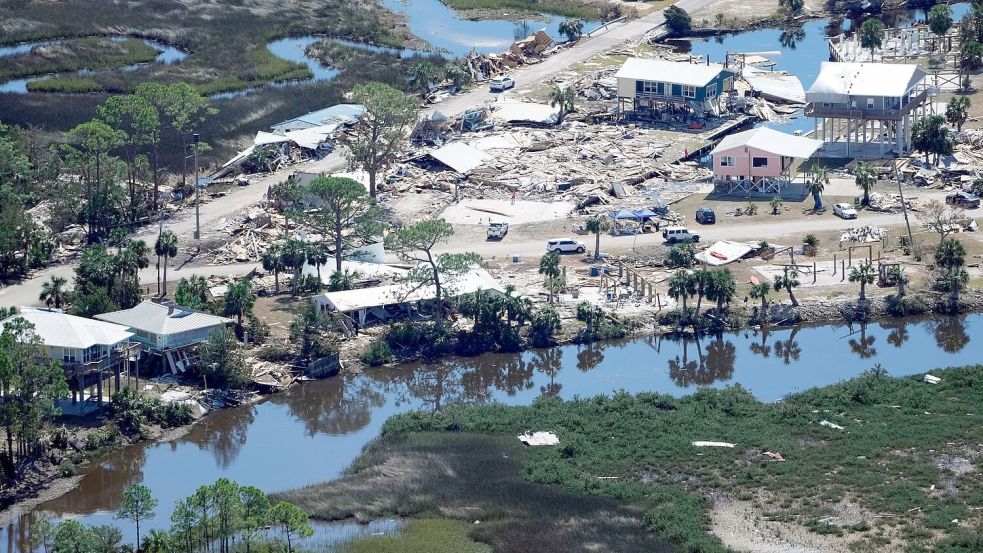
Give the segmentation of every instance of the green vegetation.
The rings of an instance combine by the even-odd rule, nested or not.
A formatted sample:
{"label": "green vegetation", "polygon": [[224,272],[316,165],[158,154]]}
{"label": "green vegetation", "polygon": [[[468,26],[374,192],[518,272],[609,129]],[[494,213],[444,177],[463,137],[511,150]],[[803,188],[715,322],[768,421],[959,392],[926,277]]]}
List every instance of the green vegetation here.
{"label": "green vegetation", "polygon": [[31,460],[43,454],[45,446],[41,439],[46,425],[59,413],[53,401],[69,393],[60,361],[49,359],[41,340],[32,333],[33,325],[18,317],[0,329],[0,387],[4,392],[0,398],[0,426],[4,429],[5,439],[0,446],[0,489],[29,471]]}
{"label": "green vegetation", "polygon": [[104,90],[103,86],[90,77],[66,76],[60,76],[56,77],[50,77],[31,81],[27,83],[27,90],[31,92],[79,94],[100,92]]}
{"label": "green vegetation", "polygon": [[672,33],[678,35],[684,34],[692,29],[692,19],[689,13],[676,5],[672,5],[664,10],[666,24]]}
{"label": "green vegetation", "polygon": [[492,10],[496,12],[507,10],[513,13],[517,11],[525,14],[547,13],[572,18],[591,20],[606,18],[612,18],[608,7],[602,2],[594,2],[582,0],[538,0],[531,2],[527,0],[445,0],[445,4],[454,9],[462,11],[481,10]]}
{"label": "green vegetation", "polygon": [[219,550],[223,552],[240,551],[259,553],[293,553],[299,542],[314,534],[307,514],[288,502],[271,503],[267,495],[255,487],[243,486],[226,478],[221,478],[212,484],[200,486],[190,497],[178,500],[170,516],[172,526],[168,531],[152,530],[140,540],[140,522],[154,517],[158,504],[150,489],[141,484],[132,484],[125,489],[115,519],[132,521],[136,527],[137,541],[132,546],[122,544],[122,531],[110,525],[90,527],[68,518],[56,525],[46,519],[38,519],[31,527],[30,543],[56,553],[108,553],[137,550],[152,553],[179,551],[190,553]]}
{"label": "green vegetation", "polygon": [[487,545],[475,542],[469,536],[472,526],[465,522],[435,519],[411,520],[400,533],[394,536],[374,536],[356,540],[343,549],[344,553],[387,553],[397,551],[404,553],[491,553],[491,548]]}
{"label": "green vegetation", "polygon": [[36,48],[32,52],[6,57],[0,67],[0,82],[38,75],[77,71],[82,69],[97,70],[150,62],[156,58],[158,51],[139,39],[131,38],[121,41],[115,41],[105,37],[87,37],[78,39],[70,39],[58,44]]}
{"label": "green vegetation", "polygon": [[408,128],[416,123],[419,105],[417,100],[384,83],[372,82],[358,85],[352,90],[352,100],[366,107],[366,114],[354,128],[353,137],[347,145],[349,152],[348,159],[351,168],[365,171],[369,178],[369,195],[374,198],[377,193],[376,180],[378,173],[390,165],[396,154],[408,138]]}
{"label": "green vegetation", "polygon": [[[601,502],[606,510],[615,509],[612,497],[628,509],[643,508],[645,529],[688,551],[713,552],[725,549],[709,532],[710,494],[726,501],[751,501],[758,514],[852,541],[867,531],[917,551],[962,552],[978,545],[982,519],[973,508],[983,504],[983,473],[947,469],[953,459],[978,456],[978,420],[970,406],[983,404],[982,366],[932,371],[942,379],[936,386],[922,382],[920,376],[892,378],[879,366],[849,381],[795,395],[777,403],[760,403],[739,386],[718,390],[706,388],[684,398],[648,393],[633,396],[625,393],[564,401],[544,396],[529,406],[477,405],[448,407],[439,412],[418,412],[393,417],[383,426],[383,435],[341,480],[279,494],[323,520],[401,515],[424,516],[434,513],[460,521],[482,520],[469,534],[471,540],[490,544],[498,551],[517,551],[508,547],[541,533],[557,540],[557,545],[534,550],[561,551],[569,532],[589,532],[598,539],[609,539],[614,517],[597,513],[582,525],[549,526],[549,518],[559,509],[575,520],[586,504]],[[518,449],[515,433],[548,429],[560,437],[560,446]],[[843,502],[857,503],[865,517],[850,526],[829,518]],[[735,448],[695,448],[693,440],[718,440],[736,444]],[[625,540],[643,540],[641,529],[628,524],[618,537]],[[779,452],[786,462],[773,461],[764,451]],[[613,551],[645,550],[637,547],[601,547]],[[842,430],[825,426],[823,420],[842,426]]]}

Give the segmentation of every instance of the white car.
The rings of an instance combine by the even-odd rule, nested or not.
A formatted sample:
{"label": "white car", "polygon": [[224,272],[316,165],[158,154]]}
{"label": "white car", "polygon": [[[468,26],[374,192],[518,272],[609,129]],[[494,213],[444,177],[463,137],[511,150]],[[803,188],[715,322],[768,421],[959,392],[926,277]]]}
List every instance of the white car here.
{"label": "white car", "polygon": [[553,239],[548,241],[546,250],[549,252],[566,253],[583,253],[586,251],[586,247],[584,243],[573,239]]}
{"label": "white car", "polygon": [[838,203],[833,206],[833,211],[834,215],[838,216],[844,219],[854,219],[858,217],[858,213],[852,204],[846,203]]}
{"label": "white car", "polygon": [[507,90],[515,87],[515,82],[512,78],[503,76],[493,78],[490,82],[490,91],[495,92],[503,92]]}

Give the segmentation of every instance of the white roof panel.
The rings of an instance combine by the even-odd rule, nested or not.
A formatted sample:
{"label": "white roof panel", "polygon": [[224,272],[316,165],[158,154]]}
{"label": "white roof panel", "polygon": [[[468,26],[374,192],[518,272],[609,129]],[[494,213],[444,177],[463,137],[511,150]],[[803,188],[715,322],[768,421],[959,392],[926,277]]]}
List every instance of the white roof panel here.
{"label": "white roof panel", "polygon": [[461,142],[455,142],[446,145],[436,150],[430,152],[430,156],[458,172],[464,174],[483,164],[485,162],[495,158],[495,156],[487,153]]}
{"label": "white roof panel", "polygon": [[[417,287],[409,282],[391,285],[327,293],[320,295],[338,311],[343,313],[401,303],[433,299],[437,295],[434,286]],[[504,289],[484,268],[476,267],[471,271],[452,279],[444,284],[455,296],[472,293],[482,290],[504,293]]]}
{"label": "white roof panel", "polygon": [[665,82],[693,86],[704,86],[714,79],[723,71],[731,72],[719,64],[697,64],[685,62],[675,62],[658,59],[651,59],[629,58],[623,65],[614,77],[627,79]]}
{"label": "white roof panel", "polygon": [[22,312],[0,321],[0,328],[17,318],[22,318],[34,326],[33,333],[41,339],[46,346],[68,348],[85,349],[95,345],[111,346],[127,340],[134,335],[125,326],[69,315],[61,312],[42,309],[22,308]]}
{"label": "white roof panel", "polygon": [[766,127],[760,127],[726,136],[712,151],[711,155],[717,154],[746,146],[777,155],[798,158],[808,158],[823,145],[822,141],[805,137],[791,135]]}
{"label": "white roof panel", "polygon": [[822,62],[818,77],[805,95],[808,102],[844,102],[850,96],[899,97],[904,96],[913,87],[925,78],[926,73],[916,65],[912,64]]}

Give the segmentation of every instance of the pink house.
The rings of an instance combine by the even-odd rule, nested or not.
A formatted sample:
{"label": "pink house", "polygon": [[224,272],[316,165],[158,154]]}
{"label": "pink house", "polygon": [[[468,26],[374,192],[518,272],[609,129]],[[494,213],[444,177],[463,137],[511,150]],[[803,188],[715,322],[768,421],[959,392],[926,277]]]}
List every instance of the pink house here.
{"label": "pink house", "polygon": [[723,192],[729,193],[741,191],[748,193],[780,193],[782,185],[791,182],[793,166],[797,160],[809,159],[822,145],[822,141],[787,134],[765,127],[759,127],[725,137],[711,152],[715,184]]}

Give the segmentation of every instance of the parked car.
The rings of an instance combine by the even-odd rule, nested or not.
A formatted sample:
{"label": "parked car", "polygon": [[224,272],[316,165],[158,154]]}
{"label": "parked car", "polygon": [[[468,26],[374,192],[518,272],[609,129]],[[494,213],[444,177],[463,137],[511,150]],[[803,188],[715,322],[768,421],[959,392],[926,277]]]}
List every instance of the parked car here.
{"label": "parked car", "polygon": [[699,242],[700,238],[699,234],[690,232],[686,227],[673,226],[664,228],[662,234],[664,239],[671,244],[688,241]]}
{"label": "parked car", "polygon": [[706,207],[702,207],[697,209],[696,214],[696,222],[702,224],[715,224],[715,214],[712,208]]}
{"label": "parked car", "polygon": [[834,215],[838,216],[844,219],[854,219],[858,217],[858,213],[853,205],[848,203],[838,203],[833,206],[833,211]]}
{"label": "parked car", "polygon": [[487,238],[501,240],[507,235],[509,227],[507,222],[490,222],[487,231]]}
{"label": "parked car", "polygon": [[586,245],[582,242],[571,239],[553,239],[548,241],[546,250],[549,252],[566,253],[584,253],[586,250]]}
{"label": "parked car", "polygon": [[957,207],[961,207],[967,209],[975,209],[980,207],[980,198],[974,194],[963,191],[962,191],[947,195],[945,199],[946,203]]}
{"label": "parked car", "polygon": [[515,87],[515,81],[510,77],[501,76],[493,78],[490,82],[490,92],[503,92],[507,90]]}

